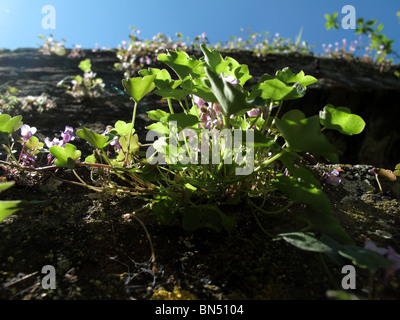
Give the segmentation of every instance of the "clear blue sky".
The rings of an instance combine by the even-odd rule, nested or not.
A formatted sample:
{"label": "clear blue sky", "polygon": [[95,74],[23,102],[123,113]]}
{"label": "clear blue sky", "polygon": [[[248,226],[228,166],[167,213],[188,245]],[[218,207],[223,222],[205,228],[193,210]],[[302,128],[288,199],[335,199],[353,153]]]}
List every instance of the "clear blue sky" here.
{"label": "clear blue sky", "polygon": [[[56,40],[67,39],[66,46],[70,48],[76,43],[86,48],[93,48],[97,42],[102,46],[115,48],[124,40],[129,40],[130,26],[135,26],[142,31],[140,37],[150,39],[159,32],[172,36],[179,32],[191,39],[205,31],[211,43],[229,40],[230,36],[241,36],[240,28],[250,28],[254,32],[268,31],[272,34],[279,33],[282,37],[294,39],[303,26],[303,39],[309,43],[321,47],[322,43],[333,43],[344,39],[356,39],[353,30],[326,30],[324,13],[340,12],[340,18],[345,16],[341,12],[343,5],[353,5],[356,9],[357,18],[376,19],[385,25],[383,32],[389,38],[395,40],[394,49],[400,53],[400,24],[395,12],[400,11],[400,0],[367,0],[347,1],[337,0],[333,1],[323,0],[243,0],[120,0],[0,0],[0,48],[14,49],[20,47],[29,47],[38,48],[38,33],[48,36],[51,32]],[[46,30],[42,29],[42,20],[45,16],[41,9],[46,5],[52,5],[56,10],[56,30]]]}

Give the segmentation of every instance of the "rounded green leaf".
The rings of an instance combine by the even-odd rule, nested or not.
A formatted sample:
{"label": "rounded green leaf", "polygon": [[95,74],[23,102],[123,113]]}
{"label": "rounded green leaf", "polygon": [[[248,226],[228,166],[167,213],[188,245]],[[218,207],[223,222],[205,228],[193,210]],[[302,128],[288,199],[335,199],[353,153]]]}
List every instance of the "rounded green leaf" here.
{"label": "rounded green leaf", "polygon": [[158,60],[164,63],[170,67],[178,76],[183,81],[187,76],[191,74],[195,78],[199,77],[203,72],[200,67],[205,64],[199,61],[194,57],[190,56],[185,52],[179,49],[176,51],[168,51],[168,54],[158,54]]}
{"label": "rounded green leaf", "polygon": [[83,72],[87,73],[91,71],[91,66],[92,68],[91,61],[90,59],[86,59],[86,60],[81,61],[79,65],[79,67]]}
{"label": "rounded green leaf", "polygon": [[26,142],[25,147],[26,147],[31,150],[42,149],[44,145],[44,144],[40,142],[38,138],[34,136],[33,136]]}
{"label": "rounded green leaf", "polygon": [[104,148],[107,144],[109,138],[106,136],[101,135],[96,133],[95,132],[84,127],[83,128],[83,129],[77,131],[76,135],[80,138],[85,140],[89,142],[93,147],[100,149]]}
{"label": "rounded green leaf", "polygon": [[69,169],[71,169],[75,168],[75,162],[79,159],[81,155],[81,151],[77,150],[75,146],[71,144],[67,143],[64,148],[63,148],[59,146],[52,146],[50,149],[51,154],[56,157],[55,165],[59,167],[65,167]]}
{"label": "rounded green leaf", "polygon": [[319,118],[320,116],[320,123],[328,129],[336,130],[346,135],[352,135],[361,133],[365,127],[365,123],[363,119],[359,116],[351,113],[350,109],[344,107],[340,107],[336,108],[330,104],[324,107],[323,111],[320,111]]}
{"label": "rounded green leaf", "polygon": [[284,137],[290,150],[296,152],[308,152],[320,155],[324,157],[329,161],[336,163],[338,162],[338,157],[335,149],[321,132],[321,128],[318,117],[314,116],[306,119],[304,113],[299,110],[295,109],[286,113],[281,119],[277,120],[276,125]]}
{"label": "rounded green leaf", "polygon": [[252,87],[252,95],[256,95],[266,100],[273,99],[271,100],[278,101],[285,100],[285,98],[289,97],[297,92],[295,87],[287,86],[285,83],[278,79],[271,79],[263,82]]}
{"label": "rounded green leaf", "polygon": [[127,94],[131,96],[133,100],[137,103],[146,95],[152,91],[156,86],[154,82],[157,76],[156,74],[152,75],[148,75],[143,77],[144,78],[140,77],[133,78],[126,80],[122,80],[123,85]]}
{"label": "rounded green leaf", "polygon": [[7,114],[0,114],[0,132],[11,134],[17,130],[21,127],[23,123],[21,122],[22,116],[17,116],[13,118],[11,118],[11,116]]}
{"label": "rounded green leaf", "polygon": [[353,264],[361,268],[368,269],[372,272],[375,272],[378,268],[382,268],[387,269],[392,268],[393,262],[388,260],[383,256],[378,253],[371,250],[366,249],[354,246],[346,246],[338,252],[340,255],[351,260]]}

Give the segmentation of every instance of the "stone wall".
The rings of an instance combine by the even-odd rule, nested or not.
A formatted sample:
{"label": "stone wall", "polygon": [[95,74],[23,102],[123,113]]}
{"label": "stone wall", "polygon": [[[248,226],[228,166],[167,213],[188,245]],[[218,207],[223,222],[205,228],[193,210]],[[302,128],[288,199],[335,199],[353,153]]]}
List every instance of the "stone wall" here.
{"label": "stone wall", "polygon": [[[308,116],[314,115],[328,103],[338,106],[347,106],[355,113],[363,117],[367,124],[366,128],[362,134],[352,137],[331,133],[329,137],[341,153],[340,159],[341,163],[364,164],[393,169],[394,165],[400,162],[400,132],[398,120],[400,116],[400,79],[394,76],[394,70],[387,72],[381,72],[375,67],[369,64],[309,56],[272,54],[259,58],[249,52],[230,52],[225,54],[234,58],[243,64],[247,64],[254,79],[249,81],[250,85],[265,73],[273,74],[284,67],[289,67],[295,72],[302,70],[307,74],[315,76],[319,81],[308,89],[306,96],[301,99],[285,102],[284,110],[299,108]],[[102,133],[107,125],[112,125],[118,120],[130,121],[133,105],[127,96],[120,95],[112,86],[122,87],[123,73],[114,69],[114,63],[118,62],[115,50],[93,52],[86,50],[83,58],[72,58],[44,55],[36,49],[18,49],[13,51],[0,50],[0,91],[3,92],[7,86],[13,86],[20,90],[20,96],[31,95],[38,96],[45,92],[58,104],[56,108],[42,113],[34,112],[23,112],[23,122],[38,128],[38,135],[42,138],[55,136],[67,125],[77,128],[83,125]],[[92,70],[103,79],[106,86],[104,94],[99,98],[80,101],[65,93],[65,88],[56,87],[59,81],[69,76],[83,74],[78,67],[79,62],[87,58],[92,59]],[[143,142],[145,126],[150,122],[145,113],[150,109],[161,108],[167,110],[167,106],[157,95],[151,94],[140,103],[136,128]],[[157,64],[156,67],[163,68],[163,65]]]}

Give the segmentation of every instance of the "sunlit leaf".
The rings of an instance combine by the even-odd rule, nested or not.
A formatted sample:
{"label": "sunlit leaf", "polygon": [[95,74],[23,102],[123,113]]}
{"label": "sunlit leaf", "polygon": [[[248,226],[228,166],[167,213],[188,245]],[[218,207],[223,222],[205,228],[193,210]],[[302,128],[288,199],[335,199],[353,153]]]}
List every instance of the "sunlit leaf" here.
{"label": "sunlit leaf", "polygon": [[94,147],[100,149],[104,148],[107,144],[109,138],[106,136],[101,135],[96,133],[95,132],[84,127],[82,129],[78,130],[76,134],[78,137],[87,141]]}
{"label": "sunlit leaf", "polygon": [[44,145],[44,144],[40,142],[38,138],[34,136],[33,136],[25,143],[25,147],[33,151],[34,150],[38,149],[42,149]]}
{"label": "sunlit leaf", "polygon": [[90,58],[85,60],[81,61],[79,65],[79,68],[85,73],[86,73],[90,72],[92,67]]}
{"label": "sunlit leaf", "polygon": [[0,114],[0,132],[11,134],[12,133],[19,129],[23,124],[21,121],[22,117],[23,116],[17,116],[13,118],[12,119],[10,115],[4,114]]}
{"label": "sunlit leaf", "polygon": [[192,75],[195,78],[201,75],[202,71],[199,67],[203,65],[203,63],[199,61],[194,57],[190,57],[187,53],[179,49],[176,51],[169,50],[167,54],[158,54],[158,60],[164,63],[170,67],[178,76],[183,81],[188,75]]}
{"label": "sunlit leaf", "polygon": [[313,116],[309,118],[305,118],[304,114],[299,110],[295,109],[286,113],[282,118],[277,120],[276,125],[284,137],[291,151],[300,152],[308,152],[320,155],[324,157],[329,161],[336,163],[338,162],[338,157],[335,149],[321,132],[321,128],[318,116]]}
{"label": "sunlit leaf", "polygon": [[65,167],[69,169],[71,169],[75,168],[75,162],[79,159],[81,155],[81,151],[77,150],[75,146],[71,144],[67,143],[64,148],[59,146],[52,146],[50,149],[51,154],[56,157],[55,165],[59,167]]}
{"label": "sunlit leaf", "polygon": [[217,99],[223,110],[226,115],[236,114],[238,112],[247,107],[246,96],[243,92],[236,88],[230,83],[222,78],[212,70],[206,68],[206,73],[210,83],[209,87]]}
{"label": "sunlit leaf", "polygon": [[365,127],[365,123],[363,119],[359,116],[351,113],[350,109],[345,107],[341,107],[335,108],[333,105],[329,104],[324,107],[323,111],[320,111],[319,117],[320,119],[320,123],[328,129],[337,130],[343,134],[350,135],[358,134],[362,132]]}
{"label": "sunlit leaf", "polygon": [[154,82],[155,78],[156,80],[157,75],[146,75],[148,76],[141,77],[131,78],[127,80],[122,80],[123,85],[127,94],[130,95],[133,100],[137,103],[145,96],[153,90],[156,86]]}

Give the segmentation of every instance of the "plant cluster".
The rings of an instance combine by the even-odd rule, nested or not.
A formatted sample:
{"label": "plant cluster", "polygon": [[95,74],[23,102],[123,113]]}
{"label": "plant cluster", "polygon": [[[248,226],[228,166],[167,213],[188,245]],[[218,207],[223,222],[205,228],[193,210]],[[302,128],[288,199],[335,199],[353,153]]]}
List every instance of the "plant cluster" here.
{"label": "plant cluster", "polygon": [[[384,28],[384,24],[377,25],[377,20],[375,19],[365,21],[362,17],[357,19],[356,24],[355,34],[360,36],[360,41],[354,41],[350,46],[348,51],[345,50],[345,46],[339,49],[337,42],[334,52],[330,50],[325,49],[325,55],[344,57],[349,56],[353,57],[356,51],[363,48],[364,49],[363,60],[370,61],[374,55],[374,62],[382,66],[382,67],[389,66],[393,63],[393,58],[389,58],[390,54],[398,56],[393,50],[392,47],[395,40],[388,39],[386,35],[381,32]],[[330,15],[325,13],[326,25],[327,30],[333,28],[337,30],[339,29],[338,13],[336,12]],[[361,46],[362,41],[362,37],[367,37],[367,43],[365,46]]]}
{"label": "plant cluster", "polygon": [[253,52],[258,55],[262,55],[272,53],[294,53],[309,54],[313,48],[306,41],[302,40],[303,29],[302,28],[294,41],[289,38],[284,38],[278,33],[272,36],[269,32],[264,31],[260,33],[251,32],[251,29],[241,29],[243,36],[238,37],[232,36],[229,41],[216,44],[215,47],[220,50],[233,50],[237,49],[242,50],[248,50]]}
{"label": "plant cluster", "polygon": [[144,40],[139,38],[141,31],[135,27],[131,27],[130,42],[124,41],[118,46],[117,53],[117,58],[121,61],[115,64],[115,68],[120,71],[123,71],[125,79],[129,78],[140,69],[151,64],[155,61],[158,53],[168,50],[191,50],[198,49],[200,44],[203,43],[208,44],[208,40],[205,33],[194,38],[191,42],[187,36],[185,39],[181,33],[177,33],[175,38],[169,37],[163,33],[159,33],[152,38],[151,40],[145,39]]}
{"label": "plant cluster", "polygon": [[[91,59],[87,59],[80,62],[79,67],[83,71],[83,76],[79,75],[73,76],[68,77],[60,81],[56,86],[67,88],[67,93],[78,99],[83,98],[94,98],[99,97],[102,93],[104,89],[105,84],[101,78],[96,78],[97,74],[92,71]],[[64,83],[68,80],[71,82],[68,84]]]}
{"label": "plant cluster", "polygon": [[[334,209],[321,187],[321,182],[307,167],[302,155],[309,153],[333,163],[338,163],[338,154],[323,132],[327,130],[334,130],[346,135],[360,134],[365,126],[363,119],[346,107],[338,107],[328,104],[316,115],[307,118],[301,110],[296,109],[284,112],[284,101],[300,99],[306,94],[307,88],[319,80],[301,71],[296,73],[286,67],[273,75],[265,74],[250,89],[246,83],[252,77],[247,66],[202,44],[200,48],[204,56],[197,58],[179,49],[158,54],[157,60],[175,72],[174,78],[167,69],[150,68],[139,70],[139,76],[122,80],[125,92],[133,102],[132,120],[128,122],[120,120],[100,134],[82,126],[76,133],[68,126],[61,134],[62,139],[46,139],[43,144],[35,135],[36,129],[23,124],[21,115],[13,118],[5,114],[0,114],[0,131],[5,141],[3,145],[8,157],[1,164],[7,173],[23,172],[27,178],[31,173],[40,182],[40,175],[49,171],[71,170],[78,180],[69,182],[100,192],[129,195],[145,200],[146,205],[140,210],[150,210],[162,224],[171,225],[179,223],[187,232],[201,228],[208,228],[221,232],[233,232],[236,226],[236,217],[223,211],[223,207],[246,202],[260,227],[271,239],[282,239],[304,250],[323,253],[341,265],[347,258],[355,265],[374,272],[379,268],[392,270],[393,262],[368,249],[358,248],[333,215]],[[256,214],[279,215],[295,204],[305,205],[308,210],[296,217],[305,223],[302,231],[275,235],[264,229]],[[135,130],[136,113],[142,99],[152,92],[168,102],[169,112],[162,110],[150,110],[147,115],[155,122],[147,127],[146,143],[140,143]],[[72,143],[77,138],[84,140],[93,148],[93,153],[82,157],[82,152]],[[337,184],[339,172],[332,171],[322,178],[323,182]],[[282,200],[281,207],[272,209],[264,205],[274,196]],[[80,168],[89,168],[91,180],[86,182],[79,173]],[[91,72],[90,60],[84,60],[79,67],[86,73]],[[181,109],[174,109],[174,101]]]}
{"label": "plant cluster", "polygon": [[66,41],[65,39],[60,40],[62,41],[57,41],[55,40],[53,35],[51,33],[49,37],[47,37],[42,35],[38,35],[39,39],[45,40],[43,44],[38,43],[38,44],[41,48],[40,47],[39,51],[46,55],[48,55],[55,54],[59,56],[63,56],[66,55],[66,49],[64,45]]}
{"label": "plant cluster", "polygon": [[1,112],[12,113],[17,113],[23,111],[36,111],[41,112],[52,109],[56,107],[56,103],[45,93],[43,93],[39,96],[34,96],[18,97],[17,95],[20,91],[16,88],[8,86],[6,92],[3,94],[0,93],[0,106]]}

